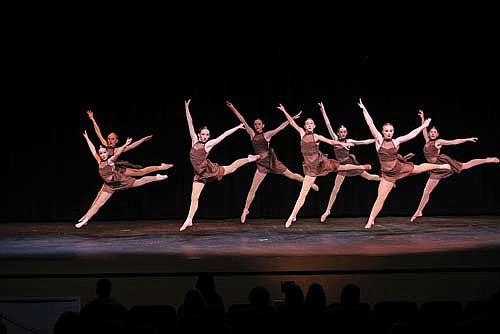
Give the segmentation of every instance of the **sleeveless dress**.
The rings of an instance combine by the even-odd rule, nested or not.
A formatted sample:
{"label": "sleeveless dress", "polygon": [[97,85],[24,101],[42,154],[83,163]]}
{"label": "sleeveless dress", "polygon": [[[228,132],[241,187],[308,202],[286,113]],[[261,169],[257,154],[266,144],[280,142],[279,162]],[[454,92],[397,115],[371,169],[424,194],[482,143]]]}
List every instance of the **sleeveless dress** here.
{"label": "sleeveless dress", "polygon": [[445,154],[440,154],[440,150],[435,145],[436,140],[429,140],[424,146],[423,151],[427,162],[437,164],[449,164],[451,168],[450,170],[442,169],[436,169],[428,171],[430,179],[441,179],[446,178],[456,173],[460,173],[462,170],[462,163],[452,158]]}
{"label": "sleeveless dress", "polygon": [[216,163],[214,163],[207,159],[208,154],[205,149],[205,143],[198,141],[191,147],[190,152],[190,160],[193,167],[194,175],[193,182],[208,183],[206,182],[219,181],[223,177],[225,171],[223,167]]}
{"label": "sleeveless dress", "polygon": [[255,135],[252,140],[251,143],[255,153],[259,155],[260,159],[256,161],[257,169],[262,173],[267,173],[282,174],[288,169],[283,163],[278,160],[274,151],[269,145],[269,142],[265,138],[263,133]]}
{"label": "sleeveless dress", "polygon": [[[350,154],[349,151],[342,146],[337,144],[333,146],[335,156],[341,165],[350,164],[356,165],[360,165],[356,158],[354,154]],[[338,174],[349,177],[361,175],[365,170],[348,170],[346,171],[339,171]],[[342,142],[347,143],[347,139],[341,140],[337,140]]]}
{"label": "sleeveless dress", "polygon": [[119,166],[113,165],[108,164],[108,161],[101,161],[99,164],[99,174],[104,181],[104,184],[102,190],[109,193],[113,193],[114,191],[126,189],[131,188],[136,179],[132,177],[125,174],[125,168]]}
{"label": "sleeveless dress", "polygon": [[300,145],[301,146],[301,150],[304,160],[302,164],[303,168],[304,174],[313,177],[326,175],[332,172],[336,172],[340,165],[339,161],[333,159],[329,159],[327,154],[324,154],[320,151],[318,146],[315,141],[313,132],[309,134],[306,134],[302,137]]}
{"label": "sleeveless dress", "polygon": [[[414,168],[414,164],[405,160],[399,153],[398,155],[398,149],[394,146],[394,142],[391,140],[389,141],[384,141],[379,149],[377,153],[381,167],[382,177],[386,180],[393,183],[412,174]],[[388,145],[385,148],[384,145]]]}

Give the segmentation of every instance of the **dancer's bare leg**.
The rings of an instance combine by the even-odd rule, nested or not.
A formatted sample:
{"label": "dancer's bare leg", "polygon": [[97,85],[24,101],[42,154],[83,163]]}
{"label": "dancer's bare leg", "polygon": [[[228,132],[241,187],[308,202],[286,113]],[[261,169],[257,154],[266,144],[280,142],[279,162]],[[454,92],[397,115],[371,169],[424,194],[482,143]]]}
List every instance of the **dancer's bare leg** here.
{"label": "dancer's bare leg", "polygon": [[478,159],[473,159],[467,162],[462,164],[462,170],[465,170],[482,164],[489,163],[499,163],[499,159],[495,157],[488,157],[490,158]]}
{"label": "dancer's bare leg", "polygon": [[379,183],[378,192],[377,197],[373,205],[368,221],[365,226],[365,228],[371,228],[375,223],[375,219],[378,215],[382,208],[387,197],[393,188],[393,183],[383,179]]}
{"label": "dancer's bare leg", "polygon": [[414,170],[413,168],[412,174],[417,174],[435,169],[447,169],[447,170],[451,169],[450,165],[448,164],[435,164],[427,163],[423,163],[419,165],[414,165]]}
{"label": "dancer's bare leg", "polygon": [[338,171],[357,170],[371,170],[371,165],[367,164],[360,165],[348,164],[343,164],[345,165],[341,165],[338,167]]}
{"label": "dancer's bare leg", "polygon": [[422,215],[423,210],[428,202],[430,197],[430,195],[434,189],[440,181],[440,179],[433,179],[429,178],[425,186],[420,202],[416,211],[413,215],[410,220],[410,222],[413,222],[414,220]]}
{"label": "dancer's bare leg", "polygon": [[240,219],[241,223],[245,223],[246,219],[246,217],[249,213],[249,208],[254,200],[255,194],[260,185],[266,176],[268,174],[264,173],[263,173],[258,170],[256,170],[253,179],[252,184],[248,193],[247,196],[244,208]]}
{"label": "dancer's bare leg", "polygon": [[159,166],[149,166],[141,169],[127,168],[126,167],[125,174],[125,175],[139,177],[139,176],[143,176],[150,173],[159,171],[160,170],[165,170],[169,169],[173,167],[173,164],[169,164],[163,163]]}
{"label": "dancer's bare leg", "polygon": [[331,209],[336,199],[338,193],[344,180],[345,180],[345,176],[343,175],[337,174],[335,180],[334,186],[330,195],[329,201],[327,207],[325,211],[322,215],[320,219],[321,222],[325,222],[328,216],[330,215]]}
{"label": "dancer's bare leg", "polygon": [[205,184],[203,183],[197,182],[193,182],[192,187],[191,200],[190,207],[187,218],[181,227],[180,230],[181,231],[185,230],[188,227],[192,226],[192,220],[198,208],[198,204],[200,195],[204,188]]}
{"label": "dancer's bare leg", "polygon": [[231,164],[227,166],[223,166],[224,168],[224,175],[226,175],[230,174],[234,172],[240,167],[250,162],[252,162],[257,160],[261,157],[258,155],[249,155],[247,156],[249,157],[245,158],[238,159]]}
{"label": "dancer's bare leg", "polygon": [[75,228],[80,228],[87,224],[87,223],[98,211],[109,199],[111,197],[112,193],[101,191],[96,198],[94,202],[90,208],[87,212],[83,217],[79,219],[79,223],[75,224]]}
{"label": "dancer's bare leg", "polygon": [[132,188],[137,187],[144,185],[148,183],[161,181],[167,179],[168,177],[167,175],[157,174],[154,176],[145,176],[141,178],[138,179],[133,183]]}
{"label": "dancer's bare leg", "polygon": [[[295,173],[292,172],[288,169],[286,169],[282,174],[288,178],[295,180],[299,182],[303,182],[304,178],[302,175]],[[315,191],[319,191],[319,187],[315,184],[314,184],[310,187]]]}
{"label": "dancer's bare leg", "polygon": [[[96,204],[98,199],[100,195],[103,191],[104,187],[104,183],[101,187],[94,200],[90,207],[90,208]],[[86,216],[87,213],[83,215],[79,220],[79,222],[83,220]]]}
{"label": "dancer's bare leg", "polygon": [[285,225],[286,228],[290,227],[292,223],[296,220],[296,215],[303,205],[305,201],[305,199],[310,189],[316,178],[317,177],[306,176],[304,178],[299,196],[297,200],[290,216],[286,222]]}
{"label": "dancer's bare leg", "polygon": [[382,179],[381,176],[374,174],[367,173],[365,170],[362,174],[360,174],[361,177],[370,181],[380,181]]}

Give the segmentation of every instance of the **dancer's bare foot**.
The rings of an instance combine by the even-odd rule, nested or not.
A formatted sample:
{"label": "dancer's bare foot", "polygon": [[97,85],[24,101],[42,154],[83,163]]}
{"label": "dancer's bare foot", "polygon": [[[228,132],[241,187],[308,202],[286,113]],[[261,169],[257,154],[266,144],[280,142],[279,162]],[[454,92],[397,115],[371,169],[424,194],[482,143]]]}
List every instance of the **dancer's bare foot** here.
{"label": "dancer's bare foot", "polygon": [[163,180],[168,178],[168,175],[156,174],[157,181],[158,180]]}
{"label": "dancer's bare foot", "polygon": [[365,226],[364,228],[367,229],[369,229],[373,227],[375,223],[374,222],[374,221],[369,220]]}
{"label": "dancer's bare foot", "polygon": [[318,185],[314,184],[312,184],[311,189],[315,191],[319,191],[319,189]]}
{"label": "dancer's bare foot", "polygon": [[495,157],[490,157],[486,158],[487,162],[490,163],[498,163],[500,162],[499,158]]}
{"label": "dancer's bare foot", "polygon": [[87,223],[89,219],[85,217],[83,217],[79,219],[79,223],[78,223],[74,225],[76,228],[80,228],[86,225],[87,225]]}
{"label": "dancer's bare foot", "polygon": [[411,222],[415,221],[417,218],[422,216],[422,213],[416,213],[411,217],[410,222]]}
{"label": "dancer's bare foot", "polygon": [[159,170],[166,170],[172,168],[174,165],[173,164],[161,163]]}
{"label": "dancer's bare foot", "polygon": [[183,231],[184,230],[188,227],[192,226],[193,224],[192,225],[192,220],[188,218],[183,224],[179,230],[179,231]]}
{"label": "dancer's bare foot", "polygon": [[260,159],[260,155],[248,155],[248,161],[251,162],[255,161],[259,159]]}
{"label": "dancer's bare foot", "polygon": [[245,209],[244,209],[241,215],[240,219],[241,223],[245,223],[246,219],[246,217],[249,213],[249,210]]}
{"label": "dancer's bare foot", "polygon": [[324,223],[330,214],[330,210],[326,210],[323,214],[320,219],[321,222]]}
{"label": "dancer's bare foot", "polygon": [[296,221],[296,217],[290,217],[285,224],[285,228],[289,228],[292,224],[292,223]]}

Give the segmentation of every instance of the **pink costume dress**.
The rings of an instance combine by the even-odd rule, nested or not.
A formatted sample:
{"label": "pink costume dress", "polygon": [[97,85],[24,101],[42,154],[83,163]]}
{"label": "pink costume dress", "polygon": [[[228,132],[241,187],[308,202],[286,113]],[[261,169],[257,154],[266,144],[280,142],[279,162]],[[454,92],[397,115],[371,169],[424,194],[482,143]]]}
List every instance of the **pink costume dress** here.
{"label": "pink costume dress", "polygon": [[440,150],[435,145],[436,140],[429,140],[424,146],[423,151],[427,162],[437,164],[449,164],[451,168],[450,170],[442,169],[438,169],[430,170],[429,173],[431,179],[439,179],[446,178],[456,173],[460,173],[462,170],[462,163],[457,161],[445,154],[440,154]]}
{"label": "pink costume dress", "polygon": [[269,145],[269,142],[265,138],[263,133],[255,135],[252,140],[251,143],[255,153],[259,155],[260,159],[256,161],[257,168],[259,172],[267,174],[270,173],[278,174],[282,174],[288,169],[283,163],[278,160],[274,151]]}
{"label": "pink costume dress", "polygon": [[116,164],[110,165],[107,160],[99,162],[99,173],[104,182],[102,190],[109,193],[113,193],[114,191],[119,190],[127,189],[132,187],[136,179],[130,176],[125,175],[125,167],[116,166]]}
{"label": "pink costume dress", "polygon": [[224,168],[216,163],[211,162],[207,157],[208,154],[205,149],[205,143],[198,141],[191,147],[190,154],[190,160],[193,167],[194,173],[193,182],[208,183],[206,182],[219,181],[223,177],[225,172]]}
{"label": "pink costume dress", "polygon": [[398,150],[395,146],[393,140],[384,140],[377,153],[381,165],[382,177],[386,180],[393,183],[412,174],[414,168],[414,164],[405,160],[399,153],[398,155]]}
{"label": "pink costume dress", "polygon": [[327,175],[332,172],[336,172],[340,165],[339,161],[333,159],[329,159],[327,154],[323,154],[319,149],[318,145],[315,140],[313,133],[306,133],[302,138],[300,143],[301,147],[301,151],[304,159],[303,164],[303,168],[304,174],[310,176],[314,177]]}
{"label": "pink costume dress", "polygon": [[[350,154],[348,150],[344,147],[340,145],[336,144],[333,148],[334,148],[334,153],[336,158],[341,165],[350,164],[356,165],[360,165],[356,158],[354,154]],[[339,171],[338,174],[349,177],[361,175],[365,170],[360,170],[354,169],[356,170]],[[342,142],[347,143],[347,139],[341,140],[337,140]]]}

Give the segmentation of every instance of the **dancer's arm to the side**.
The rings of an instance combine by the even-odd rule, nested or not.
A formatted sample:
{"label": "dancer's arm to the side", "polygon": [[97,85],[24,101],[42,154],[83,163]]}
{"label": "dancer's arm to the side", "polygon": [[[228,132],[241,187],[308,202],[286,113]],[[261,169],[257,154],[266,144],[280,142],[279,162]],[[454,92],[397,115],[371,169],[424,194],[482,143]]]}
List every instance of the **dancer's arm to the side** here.
{"label": "dancer's arm to the side", "polygon": [[227,130],[219,136],[217,138],[207,141],[205,145],[205,150],[210,153],[210,150],[224,139],[235,132],[240,129],[244,129],[244,124],[239,124],[239,125]]}
{"label": "dancer's arm to the side", "polygon": [[476,137],[469,137],[471,138],[455,139],[453,140],[437,139],[435,145],[437,148],[441,148],[441,146],[454,145],[458,145],[467,142],[475,142],[479,139]]}
{"label": "dancer's arm to the side", "polygon": [[117,161],[119,156],[121,155],[121,153],[125,152],[127,148],[132,142],[132,138],[128,137],[125,143],[121,146],[116,149],[115,150],[114,155],[108,159],[113,163]]}
{"label": "dancer's arm to the side", "polygon": [[252,140],[255,135],[255,132],[251,126],[247,123],[245,119],[242,115],[230,101],[226,101],[226,105],[235,115],[242,124],[243,124],[244,128],[249,135]]}
{"label": "dancer's arm to the side", "polygon": [[101,130],[94,117],[93,111],[91,110],[86,110],[87,114],[93,125],[95,133],[103,146],[107,146],[108,145],[106,140],[102,134]]}
{"label": "dancer's arm to the side", "polygon": [[146,141],[148,141],[154,136],[152,135],[148,135],[134,142],[130,143],[130,145],[129,145],[124,148],[124,152],[128,151],[134,148],[135,148]]}
{"label": "dancer's arm to the side", "polygon": [[282,111],[287,119],[287,120],[292,127],[298,132],[301,138],[304,136],[305,132],[305,130],[299,126],[297,124],[292,116],[286,111],[285,107],[281,104],[279,104],[277,108],[278,109]]}
{"label": "dancer's arm to the side", "polygon": [[368,126],[371,133],[377,144],[381,144],[383,140],[383,136],[382,135],[378,130],[375,125],[372,118],[371,117],[366,108],[362,102],[361,98],[360,97],[358,104],[358,106],[362,109],[364,118]]}
{"label": "dancer's arm to the side", "polygon": [[335,133],[330,123],[330,121],[327,115],[325,110],[324,105],[322,102],[319,102],[318,104],[323,117],[324,121],[329,133],[331,138],[335,140],[338,140],[338,136]]}
{"label": "dancer's arm to the side", "polygon": [[[279,125],[278,127],[272,130],[266,131],[264,134],[265,139],[268,141],[275,135],[281,131],[285,128],[291,123],[287,120]],[[299,111],[296,115],[292,116],[293,119],[299,119],[302,112],[303,111]]]}
{"label": "dancer's arm to the side", "polygon": [[[428,134],[427,128],[426,126],[423,130],[422,128],[422,133],[426,143],[430,140]],[[423,110],[419,110],[418,113],[419,116],[421,120],[421,124],[424,124],[425,120],[425,116]]]}
{"label": "dancer's arm to the side", "polygon": [[185,112],[188,125],[188,128],[192,142],[192,144],[196,143],[198,141],[198,137],[195,130],[194,129],[193,123],[189,108],[189,105],[191,101],[191,99],[187,99],[189,100],[185,100]]}

